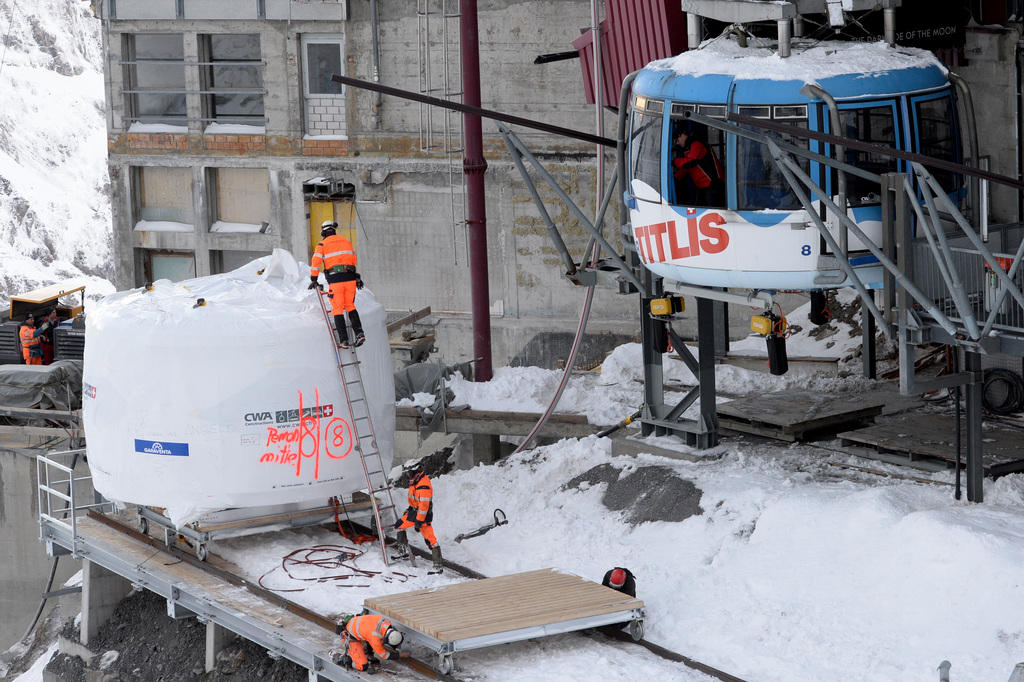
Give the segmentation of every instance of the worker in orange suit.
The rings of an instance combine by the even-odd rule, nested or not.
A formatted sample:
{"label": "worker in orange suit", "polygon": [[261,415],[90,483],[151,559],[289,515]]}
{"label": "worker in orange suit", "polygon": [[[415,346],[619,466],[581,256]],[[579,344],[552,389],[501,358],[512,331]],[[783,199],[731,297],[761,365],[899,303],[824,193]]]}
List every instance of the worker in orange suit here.
{"label": "worker in orange suit", "polygon": [[394,627],[383,615],[347,615],[336,625],[336,633],[343,634],[347,652],[340,659],[339,664],[360,671],[373,673],[380,662],[394,656],[405,658],[409,656],[408,652],[399,652],[399,648],[405,639],[403,633]]}
{"label": "worker in orange suit", "polygon": [[431,524],[433,515],[432,508],[433,489],[430,479],[421,468],[412,472],[408,489],[408,508],[396,522],[394,527],[398,529],[397,538],[399,552],[391,558],[398,560],[408,558],[410,552],[406,529],[412,527],[422,535],[432,553],[433,567],[427,574],[440,574],[443,569],[441,550]]}
{"label": "worker in orange suit", "polygon": [[[322,223],[321,230],[322,241],[317,245],[312,258],[310,271],[311,283],[308,289],[319,288],[319,275],[322,270],[328,283],[332,312],[342,348],[359,347],[364,343],[365,337],[359,316],[354,303],[357,288],[362,288],[363,283],[356,269],[357,259],[353,245],[348,239],[337,234],[337,223],[329,220]],[[350,340],[345,318],[346,311],[354,333],[354,340]]]}
{"label": "worker in orange suit", "polygon": [[25,364],[32,365],[43,365],[43,354],[40,337],[48,331],[50,327],[50,322],[44,321],[37,329],[35,325],[35,317],[33,313],[29,313],[19,329],[19,337],[22,348],[22,352]]}

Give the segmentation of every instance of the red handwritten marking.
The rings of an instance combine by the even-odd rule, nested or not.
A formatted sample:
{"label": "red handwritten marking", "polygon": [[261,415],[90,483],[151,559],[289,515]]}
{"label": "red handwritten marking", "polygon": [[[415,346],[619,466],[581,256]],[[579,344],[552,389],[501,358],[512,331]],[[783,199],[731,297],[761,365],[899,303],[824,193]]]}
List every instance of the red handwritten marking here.
{"label": "red handwritten marking", "polygon": [[[324,418],[333,414],[333,410],[321,409],[318,389],[315,389],[315,403],[310,415],[305,412],[302,391],[298,391],[299,405],[299,426],[288,429],[278,429],[272,426],[267,426],[267,439],[265,447],[269,450],[276,445],[277,452],[267,451],[260,456],[260,463],[294,465],[296,477],[301,477],[303,460],[313,459],[313,480],[319,480],[320,454],[324,453],[330,458],[336,460],[344,459],[353,451],[354,440],[350,423],[340,417]],[[293,444],[297,450],[292,449]]]}

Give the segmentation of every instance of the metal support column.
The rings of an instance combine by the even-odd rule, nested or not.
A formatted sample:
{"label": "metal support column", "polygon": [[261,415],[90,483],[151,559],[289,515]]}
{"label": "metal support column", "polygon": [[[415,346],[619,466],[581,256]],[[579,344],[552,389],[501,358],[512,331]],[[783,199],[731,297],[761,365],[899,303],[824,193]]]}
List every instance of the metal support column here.
{"label": "metal support column", "polygon": [[713,326],[714,346],[714,353],[716,357],[723,358],[728,355],[730,346],[730,337],[728,303],[721,301],[712,301],[714,320]]}
{"label": "metal support column", "polygon": [[871,315],[866,314],[862,316],[862,351],[863,373],[864,377],[870,379],[877,379],[876,329],[876,323],[875,318]]}
{"label": "metal support column", "polygon": [[[659,348],[659,339],[664,337],[664,322],[651,318],[648,297],[640,296],[640,306],[642,358],[644,366],[644,405],[643,416],[649,419],[661,419],[665,414],[663,376],[663,348]],[[657,298],[663,294],[663,286],[662,279],[645,270],[642,274],[642,281],[651,298]],[[655,426],[641,419],[641,435],[646,436],[656,433],[661,436],[664,432],[664,428]]]}
{"label": "metal support column", "polygon": [[[482,122],[479,115],[465,113],[464,117],[465,145],[463,166],[467,185],[467,218],[469,238],[469,256],[471,276],[471,304],[473,324],[473,343],[475,362],[474,380],[484,382],[492,379],[490,312],[484,175],[487,167],[482,148]],[[480,92],[479,43],[476,0],[461,0],[461,49],[464,104],[478,108],[481,102]]]}
{"label": "metal support column", "polygon": [[983,476],[982,411],[983,377],[980,353],[964,350],[966,372],[971,376],[966,392],[967,432],[967,461],[966,472],[968,501],[979,503],[983,502]]}
{"label": "metal support column", "polygon": [[718,444],[718,423],[716,406],[715,363],[716,333],[714,301],[703,298],[697,298],[699,372],[698,377],[700,393],[700,432],[696,434],[697,440],[696,446],[701,449],[711,448]]}

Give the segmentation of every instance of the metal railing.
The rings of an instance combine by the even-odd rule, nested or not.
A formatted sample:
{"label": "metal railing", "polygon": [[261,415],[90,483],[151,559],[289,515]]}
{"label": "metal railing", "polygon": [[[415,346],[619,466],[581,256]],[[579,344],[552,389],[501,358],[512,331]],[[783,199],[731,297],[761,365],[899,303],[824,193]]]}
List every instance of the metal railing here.
{"label": "metal railing", "polygon": [[91,483],[91,474],[76,475],[75,470],[80,458],[84,462],[85,448],[38,455],[36,459],[37,469],[38,507],[42,541],[51,540],[52,536],[43,531],[47,527],[63,535],[70,541],[72,553],[77,555],[78,549],[77,518],[92,509],[111,512],[113,504],[107,501],[100,501],[100,497],[94,493]]}

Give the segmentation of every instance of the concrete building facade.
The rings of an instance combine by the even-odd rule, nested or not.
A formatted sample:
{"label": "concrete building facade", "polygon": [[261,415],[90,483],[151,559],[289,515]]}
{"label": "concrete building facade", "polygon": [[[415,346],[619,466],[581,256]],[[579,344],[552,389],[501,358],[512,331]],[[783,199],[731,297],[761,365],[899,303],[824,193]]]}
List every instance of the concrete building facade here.
{"label": "concrete building facade", "polygon": [[[128,289],[159,278],[177,280],[227,271],[280,247],[307,261],[319,237],[319,222],[332,216],[356,243],[363,280],[389,311],[433,308],[439,350],[446,361],[464,361],[472,355],[471,298],[461,161],[461,116],[331,82],[334,72],[457,100],[460,94],[458,0],[379,1],[293,0],[102,0],[108,140],[118,287]],[[507,154],[494,122],[485,121],[490,303],[495,365],[506,364],[539,334],[574,332],[585,292],[568,282],[529,193]],[[590,20],[589,1],[483,0],[478,4],[483,106],[587,132],[594,131],[594,108],[586,104],[577,60],[534,65],[538,54],[564,51]],[[598,164],[593,145],[521,129],[522,136],[587,214],[595,213]],[[638,334],[637,300],[604,289],[597,294],[588,331],[619,343]],[[589,236],[556,200],[548,206],[574,254],[580,253]],[[614,219],[605,233],[617,240]],[[553,366],[562,358],[549,356],[544,361]]]}

